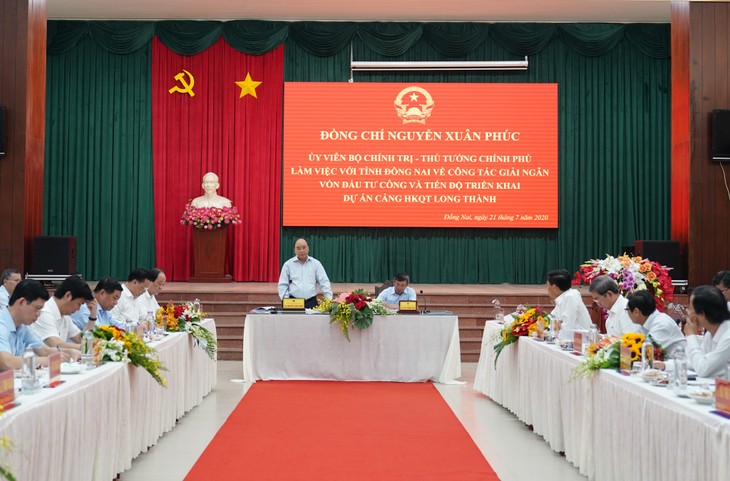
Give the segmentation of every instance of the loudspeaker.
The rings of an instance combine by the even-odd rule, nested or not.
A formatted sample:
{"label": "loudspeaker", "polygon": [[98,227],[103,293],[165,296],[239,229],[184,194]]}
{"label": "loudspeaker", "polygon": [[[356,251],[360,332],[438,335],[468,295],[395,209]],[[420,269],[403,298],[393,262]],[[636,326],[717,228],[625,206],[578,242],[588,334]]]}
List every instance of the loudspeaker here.
{"label": "loudspeaker", "polygon": [[4,105],[0,105],[0,155],[5,155],[6,135],[6,108]]}
{"label": "loudspeaker", "polygon": [[34,238],[33,243],[31,269],[30,274],[36,274],[69,275],[76,273],[76,236],[39,236]]}
{"label": "loudspeaker", "polygon": [[714,109],[712,112],[712,157],[713,161],[730,161],[730,110],[722,109]]}
{"label": "loudspeaker", "polygon": [[672,268],[669,274],[673,280],[686,280],[686,276],[684,266],[680,252],[680,246],[678,241],[640,240],[636,240],[634,250],[636,255]]}

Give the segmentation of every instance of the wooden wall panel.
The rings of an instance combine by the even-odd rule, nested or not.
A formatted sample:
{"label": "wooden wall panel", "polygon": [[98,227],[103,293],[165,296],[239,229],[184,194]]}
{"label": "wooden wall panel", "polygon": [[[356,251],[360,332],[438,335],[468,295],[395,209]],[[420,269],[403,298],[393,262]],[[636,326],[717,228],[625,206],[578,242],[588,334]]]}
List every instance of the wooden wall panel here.
{"label": "wooden wall panel", "polygon": [[0,4],[0,68],[0,102],[7,107],[6,155],[0,158],[0,215],[4,228],[0,230],[0,268],[13,267],[24,270],[27,264],[32,236],[41,234],[43,210],[43,171],[45,123],[46,7],[46,0],[3,0]]}
{"label": "wooden wall panel", "polygon": [[730,3],[717,3],[691,2],[689,6],[689,22],[690,30],[689,53],[690,91],[690,155],[689,250],[688,255],[690,284],[694,286],[709,283],[718,270],[730,268],[730,236],[727,231],[730,217],[730,195],[726,188],[726,180],[730,185],[730,164],[720,164],[711,160],[711,111],[716,108],[730,108],[730,97],[728,87],[730,72],[729,52],[730,38],[728,23],[730,16]]}

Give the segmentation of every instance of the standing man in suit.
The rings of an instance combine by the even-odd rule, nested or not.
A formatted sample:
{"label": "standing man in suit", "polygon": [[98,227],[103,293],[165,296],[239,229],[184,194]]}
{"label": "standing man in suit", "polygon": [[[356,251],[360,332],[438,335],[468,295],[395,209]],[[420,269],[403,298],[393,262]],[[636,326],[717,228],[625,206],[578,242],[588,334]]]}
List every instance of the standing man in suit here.
{"label": "standing man in suit", "polygon": [[305,298],[305,308],[312,308],[317,306],[318,285],[326,298],[332,299],[332,292],[329,280],[324,268],[320,262],[309,255],[309,245],[305,239],[301,238],[296,240],[294,247],[295,256],[284,263],[281,272],[278,285],[278,292],[281,299],[287,298]]}

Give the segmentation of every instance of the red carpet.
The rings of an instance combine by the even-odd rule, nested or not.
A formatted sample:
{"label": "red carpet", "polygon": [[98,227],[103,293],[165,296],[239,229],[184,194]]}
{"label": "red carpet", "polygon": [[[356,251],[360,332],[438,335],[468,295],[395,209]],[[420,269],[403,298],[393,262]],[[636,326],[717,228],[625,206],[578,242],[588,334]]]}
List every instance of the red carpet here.
{"label": "red carpet", "polygon": [[306,480],[311,481],[437,481],[497,480],[498,478],[461,424],[431,383],[389,383],[298,381],[267,381],[254,384],[235,409],[188,474],[185,481],[269,480],[284,481]]}

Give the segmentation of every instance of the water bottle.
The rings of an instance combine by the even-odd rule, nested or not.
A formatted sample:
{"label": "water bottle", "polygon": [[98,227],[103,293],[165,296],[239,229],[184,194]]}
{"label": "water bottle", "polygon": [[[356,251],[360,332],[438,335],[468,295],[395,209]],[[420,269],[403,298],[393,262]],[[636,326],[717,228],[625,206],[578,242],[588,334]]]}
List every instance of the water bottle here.
{"label": "water bottle", "polygon": [[201,314],[201,304],[199,299],[197,298],[196,298],[193,303],[193,308],[195,316],[199,318]]}
{"label": "water bottle", "polygon": [[24,394],[34,394],[40,389],[39,380],[36,374],[36,365],[35,353],[32,347],[28,346],[23,355],[23,361],[22,372],[23,376],[21,384],[21,387]]}
{"label": "water bottle", "polygon": [[134,331],[135,322],[133,320],[129,319],[125,319],[124,324],[124,329],[127,334],[128,334]]}
{"label": "water bottle", "polygon": [[504,319],[504,311],[499,300],[500,299],[495,299],[491,302],[494,306],[494,317],[497,322],[502,323]]}
{"label": "water bottle", "polygon": [[675,368],[673,373],[672,386],[673,391],[678,395],[687,395],[688,372],[686,352],[682,346],[679,346],[674,349],[672,357],[673,357],[675,364]]}
{"label": "water bottle", "polygon": [[94,338],[93,333],[89,330],[84,332],[81,344],[81,349],[82,353],[81,358],[81,363],[87,366],[87,368],[91,368],[93,365],[93,352]]}
{"label": "water bottle", "polygon": [[596,324],[592,324],[589,330],[588,335],[588,342],[591,343],[596,343],[598,340],[598,328]]}

